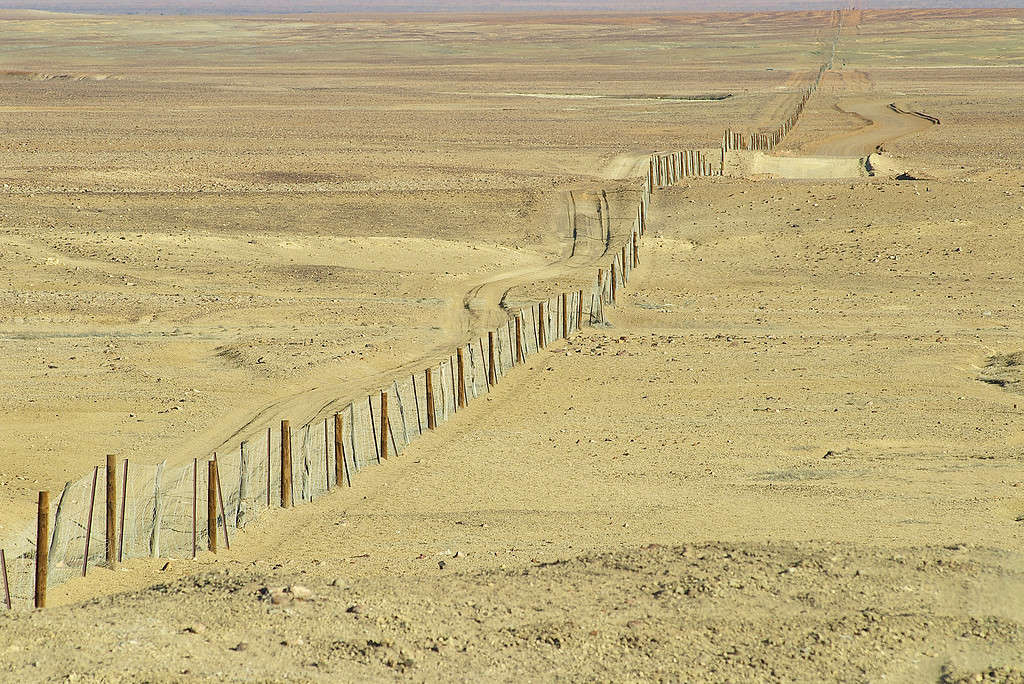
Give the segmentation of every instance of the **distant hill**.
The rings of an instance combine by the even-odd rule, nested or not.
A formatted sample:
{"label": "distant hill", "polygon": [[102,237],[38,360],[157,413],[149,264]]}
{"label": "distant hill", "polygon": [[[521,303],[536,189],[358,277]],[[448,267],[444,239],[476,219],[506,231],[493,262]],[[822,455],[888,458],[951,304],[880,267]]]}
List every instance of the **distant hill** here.
{"label": "distant hill", "polygon": [[[851,1],[829,0],[657,0],[637,0],[629,4],[616,0],[198,0],[0,0],[0,9],[31,9],[64,12],[166,14],[237,14],[310,13],[495,12],[627,11],[631,13],[661,11],[690,12],[800,10],[834,9],[851,6]],[[985,7],[1022,7],[1024,0],[873,0],[855,3],[862,9]]]}

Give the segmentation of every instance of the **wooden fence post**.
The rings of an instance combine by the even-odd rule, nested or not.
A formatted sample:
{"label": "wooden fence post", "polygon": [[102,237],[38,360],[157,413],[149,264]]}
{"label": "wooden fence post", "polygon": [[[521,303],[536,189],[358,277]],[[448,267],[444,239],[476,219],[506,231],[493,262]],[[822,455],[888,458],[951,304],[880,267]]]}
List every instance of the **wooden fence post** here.
{"label": "wooden fence post", "polygon": [[516,314],[515,317],[516,345],[516,353],[517,363],[522,364],[524,360],[522,338],[522,319],[521,314]]}
{"label": "wooden fence post", "polygon": [[478,349],[485,376],[485,380],[484,389],[489,393],[491,387],[489,382],[490,372],[486,357],[486,354],[483,347],[482,336],[478,340]]}
{"label": "wooden fence post", "polygon": [[583,305],[584,290],[580,289],[578,292],[577,313],[576,320],[576,326],[578,332],[582,329]]}
{"label": "wooden fence post", "polygon": [[109,453],[106,457],[106,502],[105,538],[106,546],[105,552],[107,565],[111,569],[115,569],[117,564],[116,549],[116,536],[117,494],[116,481],[117,477],[116,470],[117,460],[115,455]]}
{"label": "wooden fence post", "polygon": [[616,303],[617,295],[616,270],[616,266],[614,260],[611,264],[611,301],[614,305]]}
{"label": "wooden fence post", "polygon": [[35,563],[35,575],[34,604],[35,608],[44,608],[46,603],[47,580],[48,570],[49,524],[49,491],[40,491],[38,497],[36,548]]}
{"label": "wooden fence post", "polygon": [[464,349],[460,346],[457,350],[458,382],[458,389],[457,394],[458,406],[460,409],[466,406],[465,368],[464,361]]}
{"label": "wooden fence post", "polygon": [[90,498],[89,508],[86,526],[86,534],[84,546],[84,556],[82,572],[84,578],[87,574],[88,562],[92,529],[96,490],[98,478],[99,466],[95,466]]}
{"label": "wooden fence post", "polygon": [[[449,359],[449,367],[452,390],[454,394],[453,401],[453,406],[454,412],[457,412],[459,408],[458,398],[459,394],[459,387],[457,383],[455,375],[456,371],[456,363],[454,358],[450,354]],[[397,384],[396,386],[396,395],[397,393]]]}
{"label": "wooden fence post", "polygon": [[546,337],[546,329],[544,311],[544,302],[538,302],[538,323],[539,345],[541,348],[545,347],[547,342]]}
{"label": "wooden fence post", "polygon": [[427,419],[428,429],[434,430],[436,426],[434,399],[431,369],[427,368],[425,371],[426,395],[426,399]]}
{"label": "wooden fence post", "polygon": [[[412,380],[414,404],[416,409],[417,423],[417,427],[418,433],[422,435],[422,419],[418,401],[417,385],[416,384],[415,373],[412,373],[411,380]],[[355,452],[352,457],[355,458]]]}
{"label": "wooden fence post", "polygon": [[345,454],[343,436],[343,423],[341,413],[334,413],[334,441],[336,486],[339,486],[344,481],[348,487],[352,487]]}
{"label": "wooden fence post", "polygon": [[380,391],[381,412],[380,423],[380,452],[383,459],[388,459],[388,426],[388,393],[385,391]]}
{"label": "wooden fence post", "polygon": [[[213,461],[217,468],[215,472],[216,478],[217,497],[219,502],[219,507],[223,525],[224,539],[226,549],[230,550],[230,541],[228,527],[228,520],[225,509],[223,492],[219,472],[219,462],[215,451],[213,454]],[[326,440],[326,432],[325,437]]]}
{"label": "wooden fence post", "polygon": [[[325,471],[325,484],[327,493],[331,490],[331,478],[330,455],[329,419],[325,417],[324,422]],[[337,486],[339,481],[335,477],[335,486]]]}
{"label": "wooden fence post", "polygon": [[126,458],[124,462],[122,488],[122,493],[120,505],[118,544],[118,562],[120,563],[123,559],[123,552],[125,513],[127,498],[128,469],[129,469],[128,459]]}
{"label": "wooden fence post", "polygon": [[194,457],[193,464],[193,481],[192,504],[192,558],[195,559],[198,553],[197,509],[198,487],[198,459]]}
{"label": "wooden fence post", "polygon": [[208,463],[208,483],[207,492],[208,496],[207,507],[208,547],[210,551],[216,553],[217,549],[217,489],[216,485],[217,475],[217,462],[211,459]]}
{"label": "wooden fence post", "polygon": [[4,592],[4,601],[5,605],[8,610],[12,609],[12,603],[10,593],[9,579],[7,569],[6,558],[4,550],[0,548],[0,574],[2,577]]}
{"label": "wooden fence post", "polygon": [[493,331],[488,331],[488,382],[491,386],[495,386],[497,382],[497,377],[495,359],[495,344]]}
{"label": "wooden fence post", "polygon": [[378,435],[378,428],[377,419],[374,413],[372,403],[372,395],[368,395],[367,399],[370,418],[371,428],[373,439],[372,443],[374,448],[378,465],[381,461],[380,443]]}
{"label": "wooden fence post", "polygon": [[280,496],[282,508],[290,508],[293,504],[292,477],[291,440],[290,435],[290,424],[288,420],[281,420],[281,487]]}
{"label": "wooden fence post", "polygon": [[567,298],[567,293],[561,293],[562,333],[562,339],[568,339],[568,321]]}
{"label": "wooden fence post", "polygon": [[267,465],[267,477],[266,500],[266,504],[268,508],[271,506],[271,500],[272,496],[271,487],[272,474],[271,457],[271,443],[272,437],[271,428],[268,426],[266,435],[267,441],[266,459]]}

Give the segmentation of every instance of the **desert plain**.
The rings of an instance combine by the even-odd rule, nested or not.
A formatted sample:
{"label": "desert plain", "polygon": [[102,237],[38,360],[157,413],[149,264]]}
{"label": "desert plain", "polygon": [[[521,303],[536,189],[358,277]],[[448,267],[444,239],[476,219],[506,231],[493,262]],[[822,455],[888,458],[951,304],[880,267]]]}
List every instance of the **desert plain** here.
{"label": "desert plain", "polygon": [[110,452],[137,462],[183,463],[227,447],[254,421],[311,417],[330,399],[365,394],[504,319],[507,311],[559,291],[590,287],[609,243],[626,238],[650,153],[719,147],[723,131],[769,129],[789,114],[823,62],[832,61],[795,128],[772,154],[729,155],[723,177],[693,178],[654,193],[639,266],[603,325],[557,343],[506,376],[492,392],[402,454],[309,506],[265,514],[218,552],[195,559],[139,559],[51,588],[49,609],[0,611],[0,673],[13,681],[599,680],[604,681],[1024,681],[1024,348],[1020,246],[1024,219],[1023,10],[862,11],[743,14],[147,17],[0,13],[0,124],[1,406],[0,541],[31,527],[36,493],[84,476]]}

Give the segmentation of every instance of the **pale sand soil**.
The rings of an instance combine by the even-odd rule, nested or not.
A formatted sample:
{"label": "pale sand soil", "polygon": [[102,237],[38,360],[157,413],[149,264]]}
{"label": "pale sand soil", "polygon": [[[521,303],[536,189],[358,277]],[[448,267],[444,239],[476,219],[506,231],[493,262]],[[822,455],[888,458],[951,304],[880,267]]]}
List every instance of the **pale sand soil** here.
{"label": "pale sand soil", "polygon": [[[261,520],[234,539],[233,550],[196,561],[133,561],[115,574],[103,569],[51,591],[54,609],[0,616],[0,631],[11,638],[0,654],[0,670],[20,680],[278,680],[395,679],[790,681],[1021,681],[1024,667],[1019,648],[1024,627],[1024,438],[1017,358],[1023,349],[1018,243],[1023,175],[1013,161],[950,171],[945,150],[957,150],[958,129],[944,124],[901,138],[907,166],[927,169],[942,180],[915,182],[869,179],[805,182],[716,179],[657,194],[640,267],[612,317],[613,328],[588,332],[509,374],[495,391],[392,462],[362,473],[354,488]],[[472,242],[497,260],[517,271],[562,253],[566,244],[548,234],[543,249],[517,251],[487,227]],[[973,139],[1020,134],[1011,116],[996,117],[1005,95],[959,82],[956,87],[981,102]],[[311,588],[314,600],[272,606],[259,591],[299,583]],[[530,234],[544,235],[544,211],[565,207],[537,189]],[[257,286],[294,297],[289,281],[273,279]],[[306,348],[290,362],[294,367],[324,352]],[[337,238],[312,231],[308,250]],[[621,147],[603,163],[629,167]],[[463,268],[486,270],[490,264],[469,259]],[[953,109],[954,96],[935,95]]]}
{"label": "pale sand soil", "polygon": [[[59,490],[65,480],[83,477],[110,452],[137,462],[180,462],[237,446],[242,426],[304,420],[328,399],[357,397],[390,381],[405,364],[423,364],[492,324],[504,291],[513,289],[507,301],[587,286],[597,271],[586,258],[565,262],[571,248],[567,191],[577,189],[581,223],[589,217],[585,193],[641,171],[636,162],[657,148],[715,144],[723,117],[746,122],[765,115],[807,78],[828,16],[804,13],[767,25],[755,16],[648,18],[369,18],[323,17],[231,18],[14,16],[3,23],[0,123],[0,232],[0,333],[6,350],[0,363],[0,439],[13,447],[0,465],[0,540],[30,521],[37,489]],[[719,103],[649,98],[697,95],[724,88],[736,96]],[[634,199],[624,197],[610,229],[618,232],[632,220]],[[601,95],[590,99],[529,98],[506,94]],[[730,46],[726,60],[712,46]]]}
{"label": "pale sand soil", "polygon": [[[194,678],[211,669],[241,678],[393,677],[598,678],[722,680],[938,680],[942,672],[965,674],[1009,667],[992,681],[1015,681],[1024,666],[1018,646],[1024,624],[1024,506],[1022,395],[982,380],[990,356],[1023,348],[1017,259],[1003,247],[1016,228],[1003,225],[1016,206],[996,187],[977,197],[988,217],[968,233],[951,220],[957,200],[945,184],[863,180],[849,183],[710,181],[658,195],[639,267],[609,330],[585,334],[534,359],[492,392],[395,461],[361,475],[355,487],[261,522],[235,539],[234,549],[194,563],[137,561],[115,574],[102,570],[54,591],[58,603],[165,579],[167,587],[18,619],[18,648],[5,659],[15,673],[120,672],[124,660],[157,679]],[[39,657],[40,639],[69,629],[70,621],[91,620],[90,637],[57,665]],[[319,600],[282,611],[257,598],[256,590],[295,583],[309,584]],[[637,550],[648,543],[691,546],[689,553]],[[887,219],[893,206],[904,207],[898,231]],[[228,574],[180,580],[198,569]],[[356,603],[367,610],[357,617],[343,612]],[[181,631],[199,622],[207,629],[198,635]]]}
{"label": "pale sand soil", "polygon": [[[99,599],[70,612],[61,609],[0,620],[17,633],[1,658],[6,676],[24,681],[184,682],[203,681],[852,681],[1021,682],[1024,669],[990,663],[1014,661],[1024,629],[1008,607],[990,607],[991,593],[1020,591],[1024,573],[1006,571],[1007,554],[975,547],[876,548],[838,543],[699,543],[676,547],[654,546],[574,557],[512,569],[438,570],[432,557],[415,582],[404,576],[347,579],[347,563],[328,560],[308,570],[268,565],[205,573],[157,585],[136,594]],[[82,642],[82,632],[95,635],[87,647],[64,650],[58,659],[44,654],[56,641]],[[304,600],[273,605],[267,592],[295,586]],[[980,602],[968,615],[949,599]]]}

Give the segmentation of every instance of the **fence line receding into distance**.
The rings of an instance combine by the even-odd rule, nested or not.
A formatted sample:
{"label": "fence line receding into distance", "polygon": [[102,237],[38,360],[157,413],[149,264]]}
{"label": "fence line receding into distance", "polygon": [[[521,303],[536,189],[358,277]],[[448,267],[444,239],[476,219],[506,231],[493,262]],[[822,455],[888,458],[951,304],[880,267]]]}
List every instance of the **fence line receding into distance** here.
{"label": "fence line receding into distance", "polygon": [[86,575],[91,567],[102,565],[112,568],[125,559],[148,557],[194,557],[204,550],[215,553],[220,543],[229,549],[232,535],[268,509],[311,503],[336,488],[353,488],[361,470],[402,454],[417,437],[440,426],[473,401],[489,393],[510,372],[557,339],[570,337],[586,327],[605,324],[604,305],[614,305],[640,259],[640,241],[646,232],[653,189],[671,186],[686,178],[722,175],[726,152],[735,149],[773,149],[796,124],[806,104],[832,63],[832,56],[821,67],[790,116],[772,130],[745,134],[726,131],[720,150],[685,150],[651,155],[639,191],[640,197],[629,235],[588,289],[560,293],[510,313],[507,320],[482,336],[464,343],[417,373],[395,378],[389,385],[295,428],[287,421],[254,430],[233,453],[219,453],[179,465],[131,463],[111,456],[80,480],[67,483],[51,508],[49,492],[40,492],[36,524],[0,547],[0,597],[7,608],[45,605],[47,585]]}

